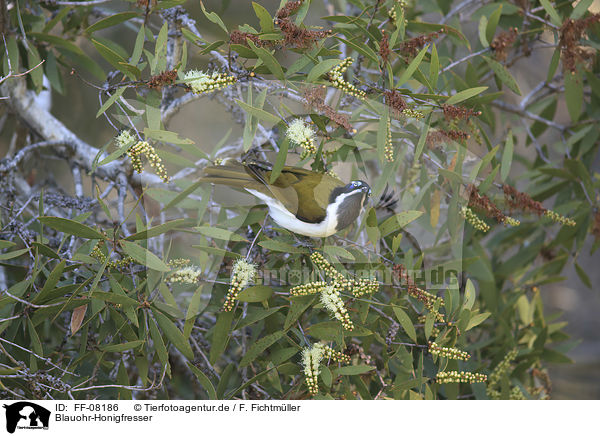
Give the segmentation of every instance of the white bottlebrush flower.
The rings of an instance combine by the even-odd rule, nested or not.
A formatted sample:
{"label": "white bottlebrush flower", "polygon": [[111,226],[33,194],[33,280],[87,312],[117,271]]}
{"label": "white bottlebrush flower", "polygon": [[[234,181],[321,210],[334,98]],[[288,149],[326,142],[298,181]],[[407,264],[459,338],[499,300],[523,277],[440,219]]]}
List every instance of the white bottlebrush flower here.
{"label": "white bottlebrush flower", "polygon": [[118,147],[121,148],[128,146],[128,145],[136,140],[133,136],[129,130],[124,130],[120,132],[120,133],[115,139],[115,141]]}
{"label": "white bottlebrush flower", "polygon": [[319,366],[324,354],[324,350],[322,344],[317,344],[309,348],[308,347],[304,348],[302,354],[302,361],[307,385],[312,395],[318,393],[318,384]]}
{"label": "white bottlebrush flower", "polygon": [[232,273],[232,282],[236,281],[240,288],[243,288],[247,286],[247,284],[254,280],[256,273],[256,265],[248,262],[244,259],[238,259],[233,266]]}
{"label": "white bottlebrush flower", "polygon": [[289,124],[286,135],[291,141],[297,145],[301,145],[308,141],[313,141],[315,133],[313,129],[306,124],[302,119],[297,118]]}
{"label": "white bottlebrush flower", "polygon": [[353,330],[353,324],[348,314],[343,301],[340,296],[339,292],[335,286],[331,285],[324,288],[320,296],[320,301],[327,310],[332,313],[334,317],[340,321],[347,330]]}
{"label": "white bottlebrush flower", "polygon": [[189,70],[184,75],[184,80],[194,93],[202,93],[211,92],[229,85],[236,81],[235,77],[216,72],[211,73],[211,74],[196,70]]}
{"label": "white bottlebrush flower", "polygon": [[181,268],[175,271],[169,276],[167,280],[172,283],[194,284],[198,282],[201,276],[202,272],[198,267],[192,266]]}

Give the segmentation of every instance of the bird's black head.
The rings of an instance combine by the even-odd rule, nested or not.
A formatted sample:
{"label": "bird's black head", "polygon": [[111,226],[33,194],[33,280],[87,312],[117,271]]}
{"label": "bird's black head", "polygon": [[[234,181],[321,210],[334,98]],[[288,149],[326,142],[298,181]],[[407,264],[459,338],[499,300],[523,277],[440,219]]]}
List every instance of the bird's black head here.
{"label": "bird's black head", "polygon": [[359,191],[363,192],[364,193],[368,196],[372,195],[371,194],[371,190],[370,186],[366,183],[362,181],[358,180],[360,181],[353,181],[346,185],[346,192]]}
{"label": "bird's black head", "polygon": [[355,222],[363,207],[367,198],[372,193],[369,185],[362,181],[353,181],[344,186],[334,189],[330,198],[330,203],[339,202],[336,212],[337,218],[337,224],[336,229],[340,230]]}

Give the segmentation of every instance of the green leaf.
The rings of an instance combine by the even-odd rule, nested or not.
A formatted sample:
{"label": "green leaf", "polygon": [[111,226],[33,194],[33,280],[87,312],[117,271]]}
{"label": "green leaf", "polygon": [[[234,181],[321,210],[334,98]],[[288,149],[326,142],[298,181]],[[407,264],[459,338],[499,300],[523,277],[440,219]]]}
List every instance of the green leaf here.
{"label": "green leaf", "polygon": [[129,65],[125,59],[119,54],[112,49],[101,43],[92,37],[91,41],[97,50],[103,58],[107,60],[112,66],[120,71],[134,81],[137,77],[133,70],[135,67]]}
{"label": "green leaf", "polygon": [[216,391],[212,383],[208,377],[198,368],[190,362],[186,362],[187,365],[197,378],[199,382],[206,391],[210,400],[216,400],[217,396]]}
{"label": "green leaf", "polygon": [[210,363],[214,364],[226,349],[227,343],[229,338],[229,334],[231,330],[231,325],[234,313],[232,310],[228,312],[220,312],[217,316],[217,320],[212,333],[212,340],[209,358]]}
{"label": "green leaf", "polygon": [[280,122],[280,118],[265,111],[249,105],[241,100],[235,99],[236,103],[245,111],[251,115],[263,121],[270,122],[268,123],[276,124]]}
{"label": "green leaf", "polygon": [[139,306],[140,303],[136,300],[129,297],[128,296],[113,292],[107,292],[95,290],[92,294],[91,298],[116,304],[121,305],[125,307],[131,307],[133,308]]}
{"label": "green leaf", "polygon": [[488,21],[486,15],[482,15],[480,18],[478,27],[479,39],[483,47],[485,48],[489,47],[489,43],[486,36],[486,30],[488,26]]}
{"label": "green leaf", "polygon": [[265,8],[256,2],[252,2],[253,9],[259,21],[261,29],[261,32],[266,33],[274,32],[274,28],[273,19]]}
{"label": "green leaf", "polygon": [[124,240],[120,240],[120,244],[126,254],[127,254],[142,265],[144,265],[151,269],[164,272],[170,271],[170,268],[159,258],[155,254],[143,247],[135,243]]}
{"label": "green leaf", "polygon": [[267,309],[257,309],[256,311],[252,312],[244,318],[235,326],[234,330],[238,330],[253,324],[265,318],[266,318],[282,309],[283,306],[276,307]]}
{"label": "green leaf", "polygon": [[330,256],[334,256],[343,258],[351,260],[355,260],[355,256],[347,250],[341,247],[329,245],[325,245],[323,249],[324,253],[328,254]]}
{"label": "green leaf", "polygon": [[467,282],[465,288],[465,293],[464,297],[463,308],[470,310],[471,310],[475,302],[476,297],[476,293],[475,288],[471,280],[467,278]]}
{"label": "green leaf", "polygon": [[503,83],[510,89],[517,94],[521,96],[521,92],[517,83],[513,76],[510,73],[503,65],[492,59],[487,57],[483,56],[483,58],[494,72],[499,79]]}
{"label": "green leaf", "polygon": [[547,82],[551,82],[556,72],[560,59],[560,48],[556,48],[554,51],[553,56],[552,56],[546,79]]}
{"label": "green leaf", "polygon": [[16,250],[14,251],[0,254],[0,260],[7,260],[15,258],[20,256],[30,251],[29,247],[24,249]]}
{"label": "green leaf", "polygon": [[399,307],[393,306],[392,308],[396,317],[403,329],[406,333],[413,341],[417,342],[417,337],[415,329],[413,324],[410,318],[406,313],[406,312]]}
{"label": "green leaf", "polygon": [[145,240],[165,233],[175,229],[180,228],[190,223],[190,221],[186,219],[176,219],[153,227],[149,229],[142,230],[124,239],[130,241],[141,240]]}
{"label": "green leaf", "polygon": [[200,233],[204,235],[214,239],[218,239],[228,241],[247,241],[246,239],[235,233],[231,231],[224,229],[216,227],[204,226],[200,226],[193,228]]}
{"label": "green leaf", "polygon": [[500,177],[502,182],[506,182],[505,181],[509,174],[513,158],[513,153],[514,145],[512,132],[513,131],[509,130],[506,141],[502,157],[501,164]]}
{"label": "green leaf", "polygon": [[582,267],[576,262],[574,263],[576,272],[583,284],[590,289],[592,289],[592,283],[588,275]]}
{"label": "green leaf", "polygon": [[170,131],[158,130],[153,130],[146,128],[144,130],[144,134],[146,137],[155,139],[159,141],[166,142],[174,144],[195,144],[191,139],[183,138],[179,137],[178,133]]}
{"label": "green leaf", "polygon": [[132,349],[136,348],[145,343],[145,340],[135,340],[137,341],[132,341],[119,344],[111,345],[100,347],[101,350],[105,352],[121,352]]}
{"label": "green leaf", "polygon": [[303,247],[297,247],[280,241],[272,240],[267,240],[257,243],[262,247],[268,250],[287,253],[308,253],[307,249]]}
{"label": "green leaf", "polygon": [[139,15],[135,12],[123,12],[121,13],[112,14],[105,18],[99,20],[84,30],[85,33],[90,34],[96,31],[108,28],[117,25],[126,21]]}
{"label": "green leaf", "polygon": [[160,332],[156,323],[153,319],[149,319],[148,322],[150,330],[150,333],[157,356],[158,355],[159,359],[163,365],[169,365],[169,355]]}
{"label": "green leaf", "polygon": [[453,105],[468,99],[475,96],[488,89],[487,85],[482,87],[477,87],[471,88],[461,91],[450,97],[446,100],[446,104]]}
{"label": "green leaf", "polygon": [[410,79],[420,64],[428,49],[430,45],[426,45],[417,55],[403,72],[398,80],[396,84],[396,88],[400,88],[404,84]]}
{"label": "green leaf", "polygon": [[283,81],[285,81],[285,75],[281,66],[275,58],[271,52],[262,47],[258,47],[248,38],[247,42],[250,47],[267,67],[274,76]]}
{"label": "green leaf", "polygon": [[15,246],[16,244],[13,242],[4,240],[0,240],[0,249],[3,249]]}
{"label": "green leaf", "polygon": [[380,63],[379,62],[377,54],[368,46],[363,43],[364,39],[362,39],[363,37],[359,37],[360,43],[356,43],[350,39],[344,39],[333,36],[341,42],[347,45],[353,49],[357,52],[368,58],[376,64]]}
{"label": "green leaf", "polygon": [[262,285],[257,285],[245,289],[240,292],[238,296],[238,300],[245,302],[251,303],[264,301],[269,299],[273,293],[273,289],[271,287]]}
{"label": "green leaf", "polygon": [[320,62],[311,69],[307,76],[306,81],[312,83],[338,65],[342,61],[339,59],[327,59]]}
{"label": "green leaf", "polygon": [[540,0],[540,3],[548,14],[552,23],[557,26],[559,27],[562,25],[562,21],[558,13],[549,0]]}
{"label": "green leaf", "polygon": [[583,106],[583,82],[580,70],[575,74],[570,74],[569,72],[565,72],[564,78],[565,92],[565,97],[568,111],[572,121],[574,122],[578,120],[581,114]]}
{"label": "green leaf", "polygon": [[362,374],[375,370],[377,367],[363,364],[358,365],[341,367],[337,368],[332,371],[335,376],[351,375],[355,375]]}
{"label": "green leaf", "polygon": [[580,0],[575,7],[571,13],[570,18],[574,20],[577,20],[584,16],[594,1],[595,0]]}
{"label": "green leaf", "polygon": [[112,106],[117,99],[119,99],[127,88],[125,87],[121,87],[123,88],[118,88],[103,104],[96,114],[96,118],[97,118],[103,114],[106,110]]}
{"label": "green leaf", "polygon": [[440,64],[437,50],[436,45],[432,42],[431,61],[430,61],[429,80],[432,88],[429,92],[434,92],[434,89],[436,89],[439,76]]}
{"label": "green leaf", "polygon": [[485,33],[488,44],[493,40],[496,30],[502,11],[503,6],[501,3],[498,8],[490,15],[486,29]]}
{"label": "green leaf", "polygon": [[289,146],[289,139],[286,137],[282,142],[279,149],[275,163],[272,168],[271,173],[270,179],[270,183],[274,183],[280,175],[282,170],[285,165],[287,158]]}
{"label": "green leaf", "polygon": [[200,0],[200,5],[203,12],[207,19],[212,22],[218,25],[224,32],[228,34],[229,33],[225,25],[219,16],[214,12],[207,12],[203,4],[202,0]]}
{"label": "green leaf", "polygon": [[282,338],[286,334],[282,331],[279,331],[272,334],[266,336],[262,338],[257,341],[251,346],[243,357],[239,364],[239,367],[244,367],[251,363],[261,354],[269,347]]}
{"label": "green leaf", "polygon": [[486,312],[479,314],[475,315],[470,318],[466,328],[465,330],[467,331],[480,324],[486,320],[491,314],[490,312]]}
{"label": "green leaf", "polygon": [[194,360],[194,354],[188,341],[177,327],[168,317],[157,310],[151,309],[161,329],[165,335],[171,342],[184,356],[190,360]]}
{"label": "green leaf", "polygon": [[398,230],[407,226],[408,224],[422,216],[424,212],[416,210],[407,210],[399,213],[387,219],[382,223],[379,226],[382,236],[386,236]]}
{"label": "green leaf", "polygon": [[64,233],[89,239],[106,239],[106,236],[90,227],[79,222],[64,218],[48,216],[42,216],[37,218],[42,224]]}
{"label": "green leaf", "polygon": [[417,163],[424,148],[432,117],[433,112],[430,112],[422,126],[419,138],[415,151],[414,162]]}
{"label": "green leaf", "polygon": [[290,308],[286,317],[284,325],[284,330],[288,330],[312,304],[317,297],[313,295],[304,296],[294,297],[290,298],[291,304]]}

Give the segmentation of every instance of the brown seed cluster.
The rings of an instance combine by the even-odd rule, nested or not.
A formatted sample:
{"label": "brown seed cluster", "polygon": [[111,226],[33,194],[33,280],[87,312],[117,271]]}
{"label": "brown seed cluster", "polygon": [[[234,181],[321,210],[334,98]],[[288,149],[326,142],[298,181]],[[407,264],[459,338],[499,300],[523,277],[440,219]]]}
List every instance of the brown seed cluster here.
{"label": "brown seed cluster", "polygon": [[539,202],[534,200],[527,194],[519,191],[514,187],[505,184],[503,187],[505,198],[510,208],[521,210],[527,212],[532,212],[540,216],[544,216],[555,222],[572,227],[576,225],[575,221],[546,208]]}
{"label": "brown seed cluster", "polygon": [[478,209],[482,211],[489,217],[495,218],[497,222],[502,223],[506,221],[507,216],[490,200],[488,196],[484,194],[480,194],[478,188],[472,184],[469,184],[466,189],[469,200],[468,207],[473,207]]}
{"label": "brown seed cluster", "polygon": [[451,140],[458,142],[464,141],[470,138],[470,135],[466,132],[459,130],[437,130],[429,132],[427,136],[426,141],[429,147],[433,147],[441,143]]}
{"label": "brown seed cluster", "polygon": [[600,240],[600,210],[599,210],[595,212],[594,217],[594,221],[592,229],[592,233],[594,236],[596,241]]}
{"label": "brown seed cluster", "polygon": [[596,23],[600,22],[600,14],[593,14],[587,17],[576,20],[568,18],[564,21],[559,31],[560,33],[559,44],[561,51],[563,65],[564,69],[574,74],[576,70],[576,62],[584,60],[590,56],[579,43],[588,27]]}
{"label": "brown seed cluster", "polygon": [[385,101],[385,104],[392,109],[392,113],[394,117],[399,118],[404,110],[407,109],[408,106],[401,93],[395,90],[387,90],[383,93]]}
{"label": "brown seed cluster", "polygon": [[455,120],[460,119],[467,120],[473,116],[480,116],[482,111],[476,111],[472,109],[467,107],[442,104],[442,109],[444,116],[446,120]]}
{"label": "brown seed cluster", "polygon": [[280,29],[282,31],[284,38],[283,47],[290,46],[298,48],[310,48],[315,45],[316,42],[330,35],[332,31],[323,31],[309,30],[303,27],[296,25],[290,18],[291,15],[296,12],[303,2],[303,0],[288,1],[277,13],[275,23]]}
{"label": "brown seed cluster", "polygon": [[148,80],[147,84],[149,88],[156,89],[162,88],[165,85],[169,85],[173,84],[177,77],[177,68],[172,70],[163,72],[152,77]]}
{"label": "brown seed cluster", "polygon": [[404,55],[412,58],[418,54],[419,50],[421,50],[427,43],[437,39],[440,35],[444,33],[444,28],[439,31],[416,37],[410,39],[405,41],[400,44],[400,52]]}
{"label": "brown seed cluster", "polygon": [[316,87],[304,89],[304,98],[309,106],[320,112],[328,118],[349,132],[355,133],[352,125],[349,120],[348,116],[337,112],[334,108],[326,104],[325,102],[326,86]]}
{"label": "brown seed cluster", "polygon": [[387,63],[389,59],[391,52],[389,45],[389,36],[384,32],[386,31],[382,30],[382,38],[380,42],[379,43],[379,54],[384,63]]}
{"label": "brown seed cluster", "polygon": [[242,45],[248,47],[248,39],[252,41],[255,45],[259,47],[263,47],[269,45],[271,45],[272,41],[265,40],[261,40],[258,35],[247,32],[243,32],[238,30],[233,30],[230,34],[230,44],[235,44]]}
{"label": "brown seed cluster", "polygon": [[495,37],[492,41],[490,45],[491,48],[494,52],[494,57],[500,62],[506,61],[508,54],[508,49],[513,45],[517,38],[518,34],[518,30],[515,26],[507,31],[502,32]]}
{"label": "brown seed cluster", "polygon": [[[393,270],[400,282],[405,284],[408,294],[419,301],[421,301],[429,311],[434,311],[434,304],[439,301],[441,307],[445,304],[442,299],[428,292],[417,287],[415,283],[409,275],[404,265],[400,264],[395,264]],[[438,320],[443,321],[443,316],[439,312],[437,315]]]}

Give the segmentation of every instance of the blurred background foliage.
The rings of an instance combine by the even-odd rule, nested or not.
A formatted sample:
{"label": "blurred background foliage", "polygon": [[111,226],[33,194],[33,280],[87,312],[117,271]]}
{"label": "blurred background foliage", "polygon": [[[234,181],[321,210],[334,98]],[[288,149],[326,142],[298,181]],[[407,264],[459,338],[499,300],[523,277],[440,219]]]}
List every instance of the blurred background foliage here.
{"label": "blurred background foliage", "polygon": [[[5,398],[396,398],[599,398],[597,250],[600,233],[598,158],[600,79],[598,75],[599,14],[597,2],[505,1],[262,1],[20,1],[2,2],[2,117],[0,178],[0,387]],[[330,238],[307,242],[277,227],[248,196],[196,182],[203,167],[227,157],[238,158],[251,148],[273,164],[276,173],[284,163],[335,173],[344,180],[364,179],[373,187],[374,200],[357,224]],[[340,283],[340,275],[377,286],[362,296],[359,283],[338,293],[354,328],[347,328],[327,311],[318,295],[296,296],[299,284],[317,290],[316,280]],[[233,311],[222,311],[225,295],[240,278],[231,269],[238,258],[258,267],[253,281],[245,283]],[[315,131],[316,152],[306,150],[286,138],[287,125],[299,117]],[[195,86],[193,70],[220,74],[228,82],[205,92]],[[126,129],[134,139],[121,144],[113,139]],[[135,164],[141,156],[147,170],[138,173]],[[136,156],[136,146],[147,143],[145,155]]]}

